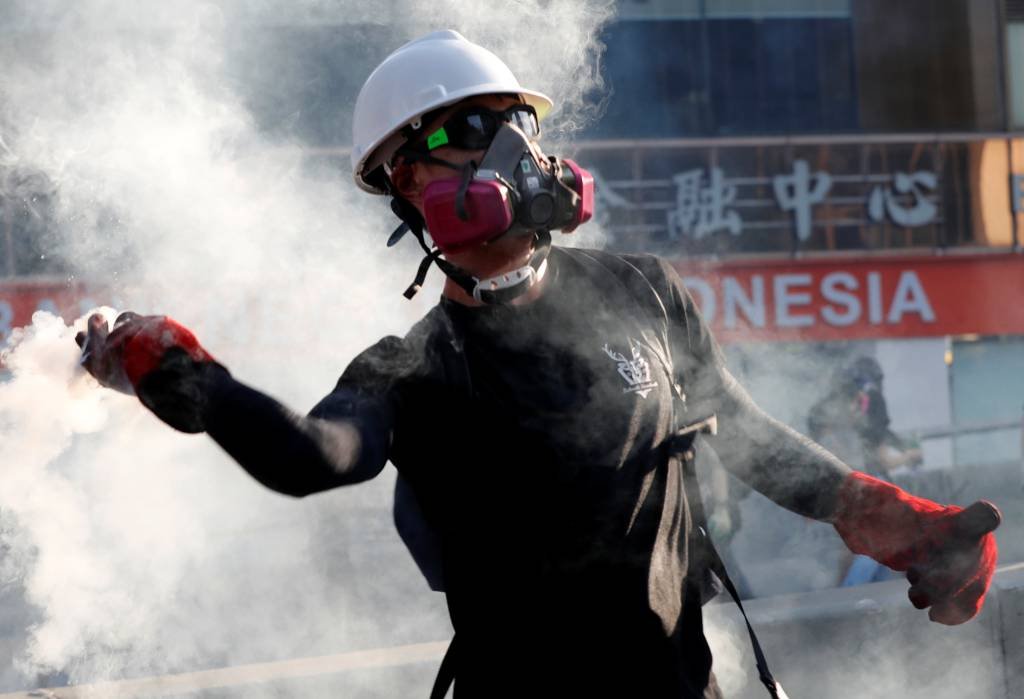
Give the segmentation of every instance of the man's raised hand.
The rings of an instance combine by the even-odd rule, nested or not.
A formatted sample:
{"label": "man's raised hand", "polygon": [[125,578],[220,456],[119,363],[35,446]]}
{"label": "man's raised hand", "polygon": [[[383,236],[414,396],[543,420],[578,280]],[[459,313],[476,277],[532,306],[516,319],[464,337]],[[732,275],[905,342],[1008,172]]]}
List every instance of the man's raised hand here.
{"label": "man's raised hand", "polygon": [[176,429],[186,432],[203,432],[208,384],[212,371],[225,371],[201,345],[191,331],[167,316],[142,316],[129,311],[118,315],[111,330],[102,314],[94,314],[88,319],[86,331],[77,334],[76,341],[82,350],[81,365],[102,385],[125,393],[134,394],[162,420]]}

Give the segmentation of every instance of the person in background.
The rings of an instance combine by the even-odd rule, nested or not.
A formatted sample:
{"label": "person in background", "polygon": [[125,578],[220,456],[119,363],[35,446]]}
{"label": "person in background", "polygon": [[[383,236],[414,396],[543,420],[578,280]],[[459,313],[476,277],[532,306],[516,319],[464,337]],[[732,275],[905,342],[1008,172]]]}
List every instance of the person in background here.
{"label": "person in background", "polygon": [[866,422],[865,404],[860,399],[860,390],[850,370],[850,366],[844,365],[834,370],[830,378],[825,396],[813,405],[809,412],[807,420],[808,435],[818,443],[852,467],[861,470],[865,470],[865,454],[861,431]]}
{"label": "person in background", "polygon": [[864,471],[878,477],[889,479],[891,472],[904,467],[917,467],[923,463],[922,452],[918,446],[911,444],[891,430],[888,407],[883,393],[884,375],[880,365],[874,358],[864,356],[856,358],[847,369],[848,381],[855,389],[855,420],[864,455]]}
{"label": "person in background", "polygon": [[919,466],[923,460],[920,448],[908,442],[891,430],[888,407],[883,394],[883,371],[875,358],[861,356],[836,371],[831,378],[828,393],[810,409],[808,420],[808,433],[813,439],[846,462],[876,477],[884,478],[899,468]]}
{"label": "person in background", "polygon": [[[920,448],[908,444],[891,430],[889,413],[883,392],[884,375],[879,363],[872,357],[860,356],[834,373],[826,396],[812,407],[808,419],[808,432],[811,437],[850,464],[879,479],[890,481],[892,472],[904,467],[917,467],[923,462]],[[893,572],[867,555],[844,556],[840,564],[839,585],[844,587],[886,580],[894,576]]]}

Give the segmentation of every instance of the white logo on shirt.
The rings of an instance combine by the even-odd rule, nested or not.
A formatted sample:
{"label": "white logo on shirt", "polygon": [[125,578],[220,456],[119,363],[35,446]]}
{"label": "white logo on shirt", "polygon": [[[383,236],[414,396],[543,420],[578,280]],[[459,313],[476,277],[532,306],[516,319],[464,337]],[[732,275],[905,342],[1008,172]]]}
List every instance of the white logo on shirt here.
{"label": "white logo on shirt", "polygon": [[632,338],[628,338],[632,359],[627,359],[623,354],[612,351],[606,343],[603,350],[613,361],[617,362],[617,371],[627,383],[627,387],[623,389],[624,393],[631,392],[636,393],[645,399],[650,391],[658,385],[651,377],[650,363],[639,352],[639,343],[635,342]]}

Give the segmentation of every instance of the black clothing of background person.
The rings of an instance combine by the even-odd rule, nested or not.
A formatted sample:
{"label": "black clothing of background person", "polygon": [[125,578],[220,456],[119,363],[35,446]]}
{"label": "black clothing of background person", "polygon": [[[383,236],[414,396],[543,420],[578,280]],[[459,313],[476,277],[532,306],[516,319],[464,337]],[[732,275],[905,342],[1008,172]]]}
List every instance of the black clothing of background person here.
{"label": "black clothing of background person", "polygon": [[830,380],[829,393],[811,408],[808,417],[808,435],[847,463],[874,476],[888,480],[892,469],[905,465],[918,465],[922,459],[920,449],[908,444],[893,431],[886,401],[883,394],[883,373],[877,359],[861,356],[836,370]]}
{"label": "black clothing of background person", "polygon": [[[832,493],[849,470],[834,457],[759,411],[724,368],[720,353],[677,274],[665,262],[645,255],[618,259],[635,272],[627,283],[605,268],[606,253],[553,249],[545,294],[523,306],[469,308],[443,301],[403,339],[385,338],[353,360],[333,391],[304,419],[222,372],[214,373],[205,421],[207,432],[260,481],[282,492],[302,495],[374,477],[389,458],[411,486],[426,516],[442,537],[444,583],[452,620],[460,638],[456,670],[456,696],[569,696],[716,697],[689,557],[690,520],[678,460],[666,453],[665,440],[679,419],[719,415],[721,434],[715,445],[724,464],[753,487],[799,514],[821,518],[833,510],[821,493]],[[636,300],[642,294],[656,294],[669,321],[664,328]],[[362,446],[354,458],[338,430],[355,428]],[[452,352],[462,359],[469,381],[452,378]],[[673,382],[686,394],[685,408],[673,405]],[[659,358],[660,332],[672,356]]]}

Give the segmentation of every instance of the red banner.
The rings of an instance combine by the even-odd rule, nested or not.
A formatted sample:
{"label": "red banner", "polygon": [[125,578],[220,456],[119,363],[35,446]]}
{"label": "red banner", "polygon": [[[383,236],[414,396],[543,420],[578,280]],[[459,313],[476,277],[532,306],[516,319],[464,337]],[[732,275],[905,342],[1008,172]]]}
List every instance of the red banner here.
{"label": "red banner", "polygon": [[[750,260],[712,263],[679,260],[675,264],[720,342],[753,341],[807,341],[940,336],[970,334],[995,335],[1024,335],[1024,254],[995,254],[991,255],[922,256],[805,260]],[[70,321],[95,305],[96,288],[79,282],[19,280],[0,282],[0,344],[13,328],[29,324],[35,310],[50,310]]]}
{"label": "red banner", "polygon": [[59,315],[69,322],[99,304],[93,300],[92,294],[96,288],[81,282],[56,281],[52,280],[24,278],[11,280],[0,280],[0,345],[6,340],[12,329],[30,324],[32,314],[38,310],[45,310]]}
{"label": "red banner", "polygon": [[806,341],[920,337],[972,334],[993,335],[1024,335],[1024,254],[995,254],[991,255],[922,256],[805,260],[758,260],[709,263],[675,262],[691,293],[721,342],[754,341]]}

